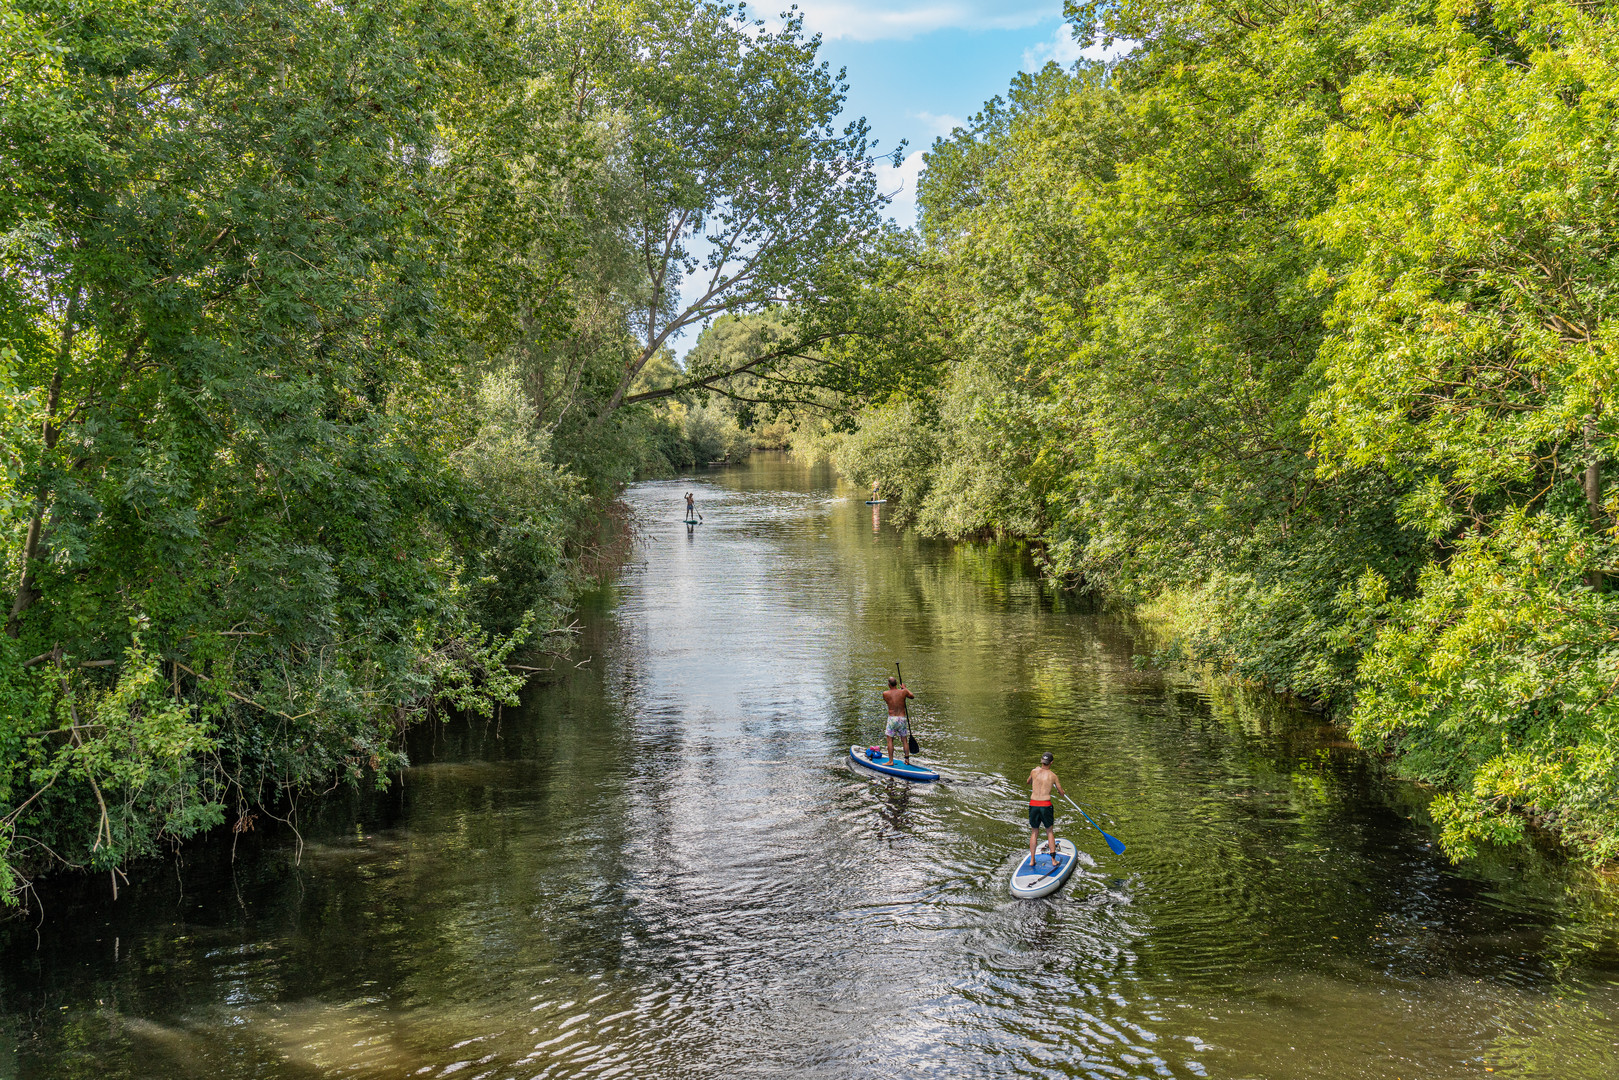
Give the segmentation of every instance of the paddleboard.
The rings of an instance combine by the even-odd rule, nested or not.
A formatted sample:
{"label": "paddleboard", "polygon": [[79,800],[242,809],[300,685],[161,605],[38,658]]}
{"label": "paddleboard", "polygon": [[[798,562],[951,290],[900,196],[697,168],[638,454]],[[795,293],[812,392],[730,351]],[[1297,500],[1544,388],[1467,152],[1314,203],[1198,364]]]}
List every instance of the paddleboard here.
{"label": "paddleboard", "polygon": [[694,525],[701,523],[696,519],[683,519],[684,523],[690,525]]}
{"label": "paddleboard", "polygon": [[886,499],[879,499],[875,500],[867,500],[864,502],[868,505],[873,505],[885,503],[889,500]]}
{"label": "paddleboard", "polygon": [[1020,898],[1037,898],[1045,896],[1060,888],[1072,873],[1078,861],[1078,853],[1074,844],[1066,838],[1058,838],[1057,843],[1058,852],[1054,866],[1051,856],[1041,852],[1033,861],[1025,855],[1011,876],[1010,889],[1013,895]]}
{"label": "paddleboard", "polygon": [[941,779],[938,773],[916,765],[908,765],[903,760],[893,761],[879,751],[873,752],[866,747],[851,745],[849,753],[850,761],[861,767],[884,775],[896,777],[915,782],[933,782]]}

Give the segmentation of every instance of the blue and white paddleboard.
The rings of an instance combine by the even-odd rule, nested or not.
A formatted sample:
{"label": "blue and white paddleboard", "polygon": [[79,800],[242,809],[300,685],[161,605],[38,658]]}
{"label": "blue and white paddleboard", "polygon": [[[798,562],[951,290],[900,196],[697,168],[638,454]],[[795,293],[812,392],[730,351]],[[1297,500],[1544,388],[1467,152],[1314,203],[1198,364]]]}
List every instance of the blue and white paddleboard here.
{"label": "blue and white paddleboard", "polygon": [[892,760],[878,751],[856,745],[851,745],[849,755],[851,762],[858,766],[884,775],[896,777],[915,782],[933,782],[940,779],[940,774],[922,767]]}
{"label": "blue and white paddleboard", "polygon": [[1057,843],[1057,855],[1055,859],[1043,851],[1032,860],[1028,856],[1024,856],[1011,876],[1010,889],[1014,896],[1020,898],[1037,898],[1045,896],[1060,888],[1072,873],[1079,860],[1079,854],[1074,844],[1065,838],[1058,838]]}
{"label": "blue and white paddleboard", "polygon": [[874,505],[886,503],[889,500],[885,499],[866,500],[866,505]]}

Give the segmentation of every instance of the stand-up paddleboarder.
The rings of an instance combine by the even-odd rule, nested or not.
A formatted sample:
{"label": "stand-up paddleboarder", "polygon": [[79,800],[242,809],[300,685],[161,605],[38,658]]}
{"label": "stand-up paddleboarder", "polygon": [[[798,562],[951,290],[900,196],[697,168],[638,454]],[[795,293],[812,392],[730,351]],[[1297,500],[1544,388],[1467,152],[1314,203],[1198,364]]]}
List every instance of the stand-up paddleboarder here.
{"label": "stand-up paddleboarder", "polygon": [[694,497],[693,493],[689,492],[684,495],[685,501],[685,520],[689,522],[696,520]]}
{"label": "stand-up paddleboarder", "polygon": [[896,677],[890,676],[888,680],[888,689],[881,693],[887,705],[888,715],[886,730],[887,754],[889,761],[895,760],[893,752],[894,739],[899,736],[905,763],[909,765],[909,739],[910,735],[906,705],[906,700],[916,697]]}
{"label": "stand-up paddleboarder", "polygon": [[1053,788],[1066,797],[1066,793],[1051,766],[1055,756],[1049,751],[1042,755],[1039,765],[1030,773],[1031,797],[1029,806],[1030,842],[1030,862],[1033,866],[1037,855],[1037,840],[1041,827],[1046,830],[1048,838],[1048,852],[1055,861],[1056,849],[1056,839],[1054,821],[1054,809],[1051,798]]}

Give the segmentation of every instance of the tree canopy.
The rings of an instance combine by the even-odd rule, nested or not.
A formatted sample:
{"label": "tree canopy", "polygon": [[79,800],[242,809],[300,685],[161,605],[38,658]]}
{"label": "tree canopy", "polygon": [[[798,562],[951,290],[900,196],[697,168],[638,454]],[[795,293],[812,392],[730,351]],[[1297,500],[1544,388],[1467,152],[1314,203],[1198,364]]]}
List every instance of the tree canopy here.
{"label": "tree canopy", "polygon": [[298,792],[342,778],[384,781],[402,761],[402,728],[434,707],[485,711],[511,697],[533,661],[566,645],[568,602],[605,544],[603,508],[626,479],[710,453],[727,419],[636,404],[631,388],[673,334],[727,312],[812,309],[829,293],[822,267],[846,262],[875,235],[881,203],[863,121],[840,122],[843,87],[794,16],[774,30],[709,0],[514,5],[494,0],[328,4],[304,0],[0,0],[0,392],[8,633],[0,641],[0,893],[54,862],[118,873],[126,859],[205,828],[292,813]]}
{"label": "tree canopy", "polygon": [[921,186],[921,248],[903,269],[905,320],[926,332],[945,375],[867,406],[832,455],[852,479],[876,480],[921,529],[961,537],[995,532],[1039,538],[1053,574],[1161,617],[1164,659],[1196,659],[1331,709],[1366,747],[1391,754],[1399,771],[1440,786],[1433,808],[1446,848],[1459,857],[1539,822],[1593,861],[1618,857],[1619,617],[1612,580],[1616,501],[1606,485],[1613,428],[1613,162],[1618,32],[1606,7],[1558,0],[1280,3],[1069,3],[1076,37],[1130,45],[1117,64],[1024,74],[968,124],[932,145]]}

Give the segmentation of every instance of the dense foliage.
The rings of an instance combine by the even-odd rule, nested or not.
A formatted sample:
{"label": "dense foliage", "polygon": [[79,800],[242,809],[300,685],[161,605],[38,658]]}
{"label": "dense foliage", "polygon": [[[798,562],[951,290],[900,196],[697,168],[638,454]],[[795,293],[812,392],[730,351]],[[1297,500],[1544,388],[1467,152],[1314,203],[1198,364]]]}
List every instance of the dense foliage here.
{"label": "dense foliage", "polygon": [[1159,613],[1175,633],[1163,656],[1195,658],[1334,709],[1364,745],[1394,754],[1399,770],[1443,789],[1432,806],[1453,855],[1522,835],[1526,818],[1555,829],[1580,855],[1600,862],[1619,855],[1619,596],[1611,576],[1616,500],[1607,492],[1615,374],[1615,154],[1619,128],[1619,30],[1607,6],[1559,0],[1313,0],[1309,3],[1119,0],[1069,5],[1077,36],[1129,45],[1117,64],[1019,76],[1008,94],[931,149],[922,187],[922,246],[903,266],[905,315],[937,377],[867,406],[852,433],[821,441],[851,480],[877,481],[921,529],[957,536],[996,532],[1042,538],[1054,573]]}
{"label": "dense foliage", "polygon": [[10,604],[0,648],[0,893],[13,900],[25,877],[54,862],[117,874],[127,858],[223,822],[245,831],[259,815],[291,813],[298,792],[346,778],[384,780],[401,761],[401,728],[435,704],[484,711],[516,692],[522,650],[556,650],[606,503],[629,477],[725,453],[734,419],[676,395],[733,371],[673,372],[655,387],[643,376],[673,335],[729,312],[796,311],[773,347],[728,356],[735,372],[761,372],[826,335],[816,314],[876,227],[880,207],[864,125],[834,126],[844,92],[794,18],[773,29],[709,0],[591,2],[216,0],[0,0],[0,523]]}

